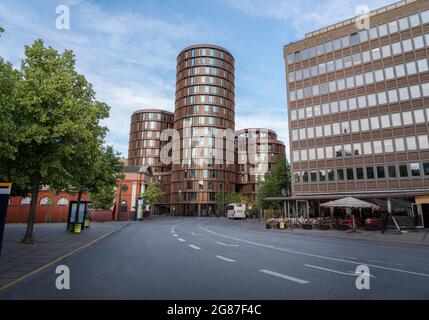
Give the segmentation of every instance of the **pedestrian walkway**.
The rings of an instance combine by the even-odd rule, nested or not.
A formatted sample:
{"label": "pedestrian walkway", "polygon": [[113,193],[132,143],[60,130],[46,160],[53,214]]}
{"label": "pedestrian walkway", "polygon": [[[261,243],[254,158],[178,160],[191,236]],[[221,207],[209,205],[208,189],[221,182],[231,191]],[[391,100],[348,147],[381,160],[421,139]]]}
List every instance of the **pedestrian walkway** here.
{"label": "pedestrian walkway", "polygon": [[39,224],[34,225],[34,234],[36,241],[33,245],[25,244],[21,243],[26,228],[26,224],[6,224],[3,244],[2,255],[0,258],[0,290],[5,286],[12,282],[33,271],[44,266],[54,260],[61,257],[114,231],[127,225],[129,222],[113,222],[95,223],[93,222],[90,228],[85,230],[80,234],[75,234],[67,232],[65,223]]}
{"label": "pedestrian walkway", "polygon": [[275,232],[291,234],[297,234],[320,237],[340,238],[344,239],[376,241],[391,242],[395,242],[408,244],[429,245],[429,229],[417,229],[417,231],[404,231],[400,234],[393,230],[388,230],[383,234],[379,231],[367,231],[358,229],[356,232],[351,231],[325,230],[320,230],[316,229],[310,230],[306,230],[298,228],[294,229],[287,229],[283,230],[277,229],[265,229],[265,222],[257,220],[249,219],[241,222],[240,225],[247,228],[251,228],[259,230],[264,230],[268,232]]}

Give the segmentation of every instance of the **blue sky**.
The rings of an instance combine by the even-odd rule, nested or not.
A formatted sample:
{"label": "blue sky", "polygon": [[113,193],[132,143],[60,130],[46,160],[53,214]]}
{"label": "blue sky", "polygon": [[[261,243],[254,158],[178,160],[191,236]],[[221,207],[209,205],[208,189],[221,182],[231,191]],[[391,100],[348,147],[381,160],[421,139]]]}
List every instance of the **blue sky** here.
{"label": "blue sky", "polygon": [[[211,43],[225,47],[234,54],[236,62],[236,129],[251,127],[264,127],[276,130],[280,138],[288,144],[287,113],[284,64],[282,48],[287,43],[301,39],[308,32],[356,16],[358,6],[367,5],[371,10],[393,2],[389,0],[234,0],[102,0],[41,0],[37,1],[9,0],[0,0],[0,25],[7,31],[0,39],[0,56],[18,67],[23,56],[24,46],[41,37],[47,44],[59,50],[72,49],[76,55],[78,71],[86,76],[94,86],[98,100],[108,103],[111,107],[111,116],[105,123],[109,127],[108,143],[127,157],[130,116],[134,110],[145,108],[161,108],[174,111],[176,56],[183,47],[198,43]],[[70,9],[71,24],[69,30],[56,30],[56,7],[62,4],[68,5]]]}

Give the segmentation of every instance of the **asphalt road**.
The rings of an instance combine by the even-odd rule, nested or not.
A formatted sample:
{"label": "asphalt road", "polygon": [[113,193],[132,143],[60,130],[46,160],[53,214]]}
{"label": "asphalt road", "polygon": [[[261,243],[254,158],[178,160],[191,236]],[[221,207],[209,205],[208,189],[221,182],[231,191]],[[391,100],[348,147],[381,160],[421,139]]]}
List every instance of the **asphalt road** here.
{"label": "asphalt road", "polygon": [[[53,266],[0,293],[0,299],[429,299],[429,248],[425,246],[349,240],[271,232],[240,227],[240,222],[222,219],[184,218],[155,218],[150,221],[132,224],[61,262],[70,268],[70,290],[58,290],[55,286],[57,275]],[[356,288],[356,268],[360,265],[367,265],[370,271],[369,290]]]}

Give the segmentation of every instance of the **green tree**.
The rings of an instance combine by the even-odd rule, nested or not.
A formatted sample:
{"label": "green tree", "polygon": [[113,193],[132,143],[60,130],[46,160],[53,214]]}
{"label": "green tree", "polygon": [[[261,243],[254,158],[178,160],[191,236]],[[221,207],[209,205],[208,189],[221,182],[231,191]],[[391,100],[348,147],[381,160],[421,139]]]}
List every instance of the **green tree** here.
{"label": "green tree", "polygon": [[241,203],[245,198],[241,193],[231,192],[226,192],[218,191],[215,195],[216,208],[217,212],[222,214],[225,213],[225,206],[232,203]]}
{"label": "green tree", "polygon": [[[121,176],[121,172],[123,168],[123,164],[120,159],[119,154],[115,153],[112,147],[102,147],[104,132],[103,128],[94,126],[92,130],[93,137],[89,133],[87,141],[82,141],[75,146],[76,150],[71,158],[67,160],[68,166],[67,170],[70,176],[69,180],[70,184],[67,191],[77,191],[77,198],[76,215],[78,212],[78,208],[82,199],[83,193],[88,192],[93,197],[97,198],[98,193],[101,193],[97,199],[101,199],[108,195],[110,191],[114,188]],[[105,209],[110,207],[107,201],[104,205]],[[113,199],[110,201],[114,201],[115,197],[113,193]]]}
{"label": "green tree", "polygon": [[264,198],[271,197],[280,197],[283,195],[282,192],[284,190],[290,194],[291,186],[290,168],[286,157],[282,155],[273,170],[269,173],[265,175],[265,179],[260,183],[258,192],[257,197],[257,207],[265,209],[271,206],[277,207],[281,205],[283,201],[268,201]]}
{"label": "green tree", "polygon": [[5,160],[13,160],[17,151],[15,144],[16,139],[19,139],[14,121],[13,117],[14,113],[18,111],[16,104],[17,100],[17,87],[19,79],[19,73],[15,70],[13,68],[11,64],[7,63],[0,57],[0,107],[1,105],[0,114],[0,174],[1,172],[1,167],[4,163]]}
{"label": "green tree", "polygon": [[90,193],[90,199],[92,203],[94,209],[98,209],[103,210],[111,209],[114,205],[115,201],[115,195],[116,195],[114,187],[109,187],[105,187],[100,189],[96,192]]}
{"label": "green tree", "polygon": [[[94,91],[83,75],[78,74],[75,70],[75,60],[72,51],[65,50],[61,55],[54,49],[50,47],[46,48],[42,40],[37,40],[30,46],[25,46],[25,57],[20,67],[16,102],[14,106],[6,106],[7,110],[2,107],[2,111],[10,112],[16,109],[20,112],[13,112],[13,145],[16,150],[12,159],[3,159],[0,167],[1,179],[10,180],[14,183],[15,193],[26,194],[31,193],[31,202],[27,226],[23,242],[33,243],[33,228],[39,191],[42,186],[49,186],[56,190],[68,189],[72,186],[78,187],[77,179],[72,179],[74,172],[70,170],[70,164],[73,160],[78,159],[79,143],[91,141],[99,128],[99,120],[108,116],[108,109],[106,105],[96,101]],[[83,148],[84,152],[89,148]]]}
{"label": "green tree", "polygon": [[162,191],[160,187],[160,184],[158,180],[155,180],[150,182],[146,190],[141,196],[144,200],[146,205],[150,205],[151,207],[151,211],[153,210],[153,206],[159,202],[161,198],[166,194]]}
{"label": "green tree", "polygon": [[3,34],[5,30],[4,29],[4,28],[0,27],[0,35],[2,32]]}

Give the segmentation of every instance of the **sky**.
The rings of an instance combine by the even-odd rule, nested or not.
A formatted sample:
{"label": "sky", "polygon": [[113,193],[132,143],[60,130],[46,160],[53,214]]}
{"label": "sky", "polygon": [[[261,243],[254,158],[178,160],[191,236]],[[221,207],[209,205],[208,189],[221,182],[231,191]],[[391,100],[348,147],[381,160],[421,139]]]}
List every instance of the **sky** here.
{"label": "sky", "polygon": [[[288,151],[287,103],[283,46],[291,42],[303,39],[307,33],[358,15],[360,6],[366,6],[371,10],[390,4],[392,0],[166,0],[37,0],[0,0],[0,25],[7,31],[0,37],[0,56],[18,68],[24,55],[24,47],[39,38],[59,51],[70,49],[75,53],[77,69],[94,86],[97,100],[105,102],[111,107],[110,117],[102,122],[110,129],[106,141],[126,158],[128,148],[130,116],[136,109],[157,108],[174,111],[176,64],[176,58],[181,49],[193,44],[204,43],[216,44],[226,48],[235,56],[236,100],[236,129],[259,127],[273,129],[286,144]],[[57,12],[55,8],[65,4],[70,10],[70,29],[56,29]]]}

